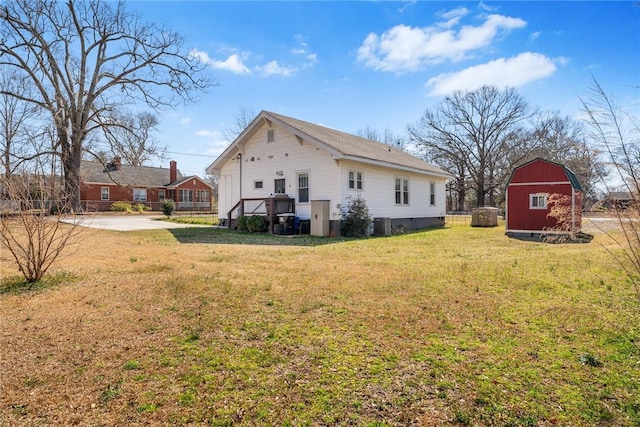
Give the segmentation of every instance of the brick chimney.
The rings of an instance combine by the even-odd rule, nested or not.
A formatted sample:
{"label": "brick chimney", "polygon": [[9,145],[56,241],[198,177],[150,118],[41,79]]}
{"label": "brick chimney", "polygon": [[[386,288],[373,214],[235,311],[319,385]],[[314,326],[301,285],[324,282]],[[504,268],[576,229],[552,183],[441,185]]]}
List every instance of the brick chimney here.
{"label": "brick chimney", "polygon": [[170,183],[177,181],[177,162],[172,160],[171,162],[170,160]]}

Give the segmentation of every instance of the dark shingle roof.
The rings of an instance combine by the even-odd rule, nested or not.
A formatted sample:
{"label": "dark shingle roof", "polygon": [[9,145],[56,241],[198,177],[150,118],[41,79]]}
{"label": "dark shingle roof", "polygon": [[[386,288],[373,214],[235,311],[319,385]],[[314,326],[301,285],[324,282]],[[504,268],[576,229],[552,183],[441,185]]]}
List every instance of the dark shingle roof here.
{"label": "dark shingle roof", "polygon": [[[81,161],[81,178],[84,183],[109,184],[115,184],[129,186],[156,187],[166,186],[170,184],[170,172],[169,168],[152,167],[142,166],[121,165],[120,169],[108,168],[100,162],[94,161]],[[184,179],[183,175],[177,170],[177,181]]]}

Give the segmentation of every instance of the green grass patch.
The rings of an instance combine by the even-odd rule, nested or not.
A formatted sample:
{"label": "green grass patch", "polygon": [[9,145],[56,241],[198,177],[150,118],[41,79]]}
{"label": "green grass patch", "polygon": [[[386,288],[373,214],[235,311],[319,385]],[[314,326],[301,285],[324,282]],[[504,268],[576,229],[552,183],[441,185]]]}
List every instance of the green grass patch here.
{"label": "green grass patch", "polygon": [[35,292],[50,288],[56,287],[65,284],[73,283],[79,279],[75,274],[67,271],[59,271],[52,274],[45,274],[41,280],[34,282],[26,282],[21,274],[3,278],[0,281],[0,294],[21,294],[27,292]]}
{"label": "green grass patch", "polygon": [[[486,229],[455,225],[385,238],[345,239],[276,236],[233,232],[211,227],[102,234],[99,253],[110,243],[114,266],[102,266],[99,274],[86,280],[88,288],[66,289],[63,299],[55,291],[36,295],[39,308],[56,305],[49,329],[37,329],[16,365],[7,369],[29,368],[28,373],[8,372],[6,390],[17,390],[12,402],[28,402],[29,393],[46,385],[48,394],[63,396],[85,385],[79,378],[86,372],[106,379],[94,391],[100,398],[101,422],[112,425],[143,424],[190,425],[346,425],[379,426],[430,425],[519,426],[566,425],[640,425],[640,355],[635,343],[639,338],[640,312],[626,277],[602,245],[617,251],[601,234],[588,244],[548,244],[507,239],[502,228]],[[21,319],[41,313],[26,313],[14,313],[5,336],[19,335],[32,324]],[[31,380],[33,373],[50,365],[57,370],[43,384]],[[37,409],[32,406],[17,424],[37,423]],[[73,359],[81,353],[86,369],[74,375]],[[4,312],[14,310],[16,297],[0,299]],[[59,404],[62,418],[69,405]],[[89,299],[97,304],[77,304]]]}

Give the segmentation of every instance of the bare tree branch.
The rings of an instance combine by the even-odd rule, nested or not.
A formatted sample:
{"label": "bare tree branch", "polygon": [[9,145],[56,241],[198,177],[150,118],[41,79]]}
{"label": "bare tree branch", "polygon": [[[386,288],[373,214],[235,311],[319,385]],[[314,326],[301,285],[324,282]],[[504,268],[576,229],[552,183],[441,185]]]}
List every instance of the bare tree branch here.
{"label": "bare tree branch", "polygon": [[72,209],[79,210],[80,162],[89,134],[106,125],[99,119],[121,105],[143,102],[153,109],[176,106],[178,101],[193,102],[197,94],[216,84],[205,75],[206,65],[183,49],[183,39],[177,33],[151,23],[143,23],[136,14],[126,10],[124,2],[109,2],[98,0],[60,2],[49,0],[18,0],[4,3],[0,6],[0,68],[12,69],[32,82],[36,90],[32,96],[4,87],[0,88],[0,93],[38,106],[49,113],[56,128],[56,146],[62,162],[65,182],[65,190],[73,200]]}

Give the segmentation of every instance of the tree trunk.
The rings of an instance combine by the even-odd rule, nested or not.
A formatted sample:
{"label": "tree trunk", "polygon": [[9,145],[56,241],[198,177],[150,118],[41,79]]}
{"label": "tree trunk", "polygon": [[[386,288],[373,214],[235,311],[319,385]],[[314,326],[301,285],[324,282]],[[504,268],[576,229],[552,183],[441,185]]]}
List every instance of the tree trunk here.
{"label": "tree trunk", "polygon": [[457,199],[457,209],[455,210],[462,211],[465,209],[466,189],[465,182],[464,178],[462,178],[458,180],[457,185],[458,201]]}
{"label": "tree trunk", "polygon": [[77,144],[69,144],[66,135],[61,137],[62,159],[64,186],[63,206],[61,208],[65,211],[76,213],[81,211],[80,190],[81,179],[80,174],[80,169],[82,154],[82,149],[77,147]]}

